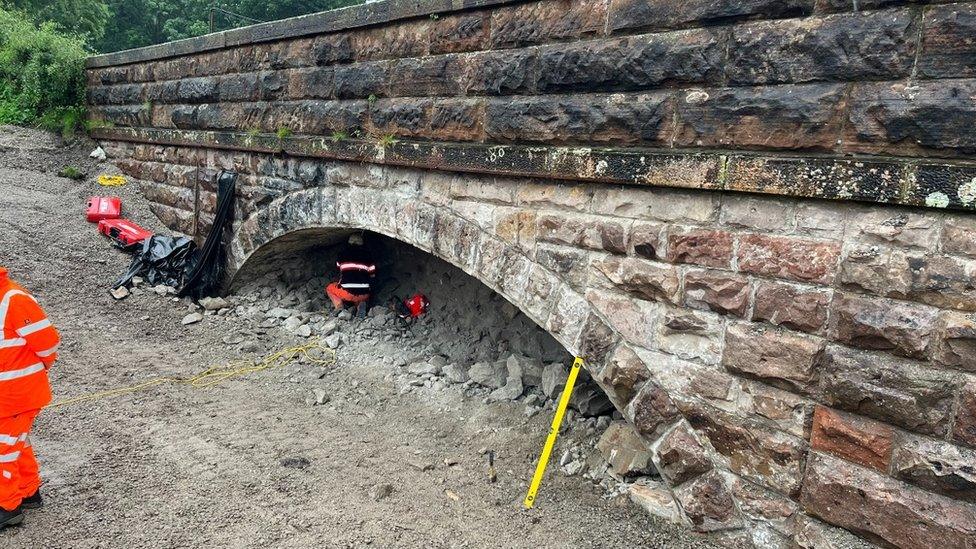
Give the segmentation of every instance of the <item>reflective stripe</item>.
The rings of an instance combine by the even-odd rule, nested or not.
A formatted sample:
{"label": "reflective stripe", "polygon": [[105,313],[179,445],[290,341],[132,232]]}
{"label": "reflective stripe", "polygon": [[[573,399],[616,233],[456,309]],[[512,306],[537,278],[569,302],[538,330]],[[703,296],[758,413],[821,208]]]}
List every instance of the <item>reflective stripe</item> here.
{"label": "reflective stripe", "polygon": [[25,337],[29,335],[44,329],[51,326],[51,323],[49,319],[44,319],[16,330],[16,333],[22,337]]}
{"label": "reflective stripe", "polygon": [[36,354],[38,357],[45,358],[50,356],[56,353],[59,346],[57,343],[56,345],[45,351],[37,352]]}
{"label": "reflective stripe", "polygon": [[0,454],[0,463],[11,463],[15,462],[19,459],[21,451],[17,451],[12,453],[6,454]]}
{"label": "reflective stripe", "polygon": [[366,288],[370,288],[370,284],[362,283],[343,283],[339,285],[343,288],[353,288],[357,289]]}
{"label": "reflective stripe", "polygon": [[355,270],[360,270],[370,272],[374,272],[376,269],[375,265],[371,265],[349,262],[344,263],[337,263],[340,271]]}
{"label": "reflective stripe", "polygon": [[44,366],[43,363],[38,363],[22,369],[2,372],[0,372],[0,381],[7,381],[27,376],[44,370]]}
{"label": "reflective stripe", "polygon": [[3,472],[2,470],[2,476],[7,479],[11,479],[12,478],[12,474],[8,471],[4,470]]}
{"label": "reflective stripe", "polygon": [[20,441],[20,437],[14,437],[7,435],[0,434],[0,444],[4,444],[10,446],[15,444]]}
{"label": "reflective stripe", "polygon": [[0,339],[0,349],[17,347],[26,345],[26,340],[22,338],[15,338],[13,339]]}
{"label": "reflective stripe", "polygon": [[5,323],[10,301],[13,296],[18,295],[23,295],[30,298],[29,294],[20,290],[9,290],[0,300],[0,326],[4,325]]}

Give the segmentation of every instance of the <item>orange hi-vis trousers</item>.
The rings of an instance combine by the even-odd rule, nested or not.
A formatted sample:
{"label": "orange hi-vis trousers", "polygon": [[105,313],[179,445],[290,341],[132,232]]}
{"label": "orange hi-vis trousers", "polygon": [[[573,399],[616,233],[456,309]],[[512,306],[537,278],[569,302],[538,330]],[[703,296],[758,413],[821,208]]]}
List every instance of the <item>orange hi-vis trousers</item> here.
{"label": "orange hi-vis trousers", "polygon": [[0,418],[0,507],[10,512],[20,506],[22,500],[37,491],[41,484],[39,469],[29,438],[29,433],[38,411],[34,410],[9,417]]}

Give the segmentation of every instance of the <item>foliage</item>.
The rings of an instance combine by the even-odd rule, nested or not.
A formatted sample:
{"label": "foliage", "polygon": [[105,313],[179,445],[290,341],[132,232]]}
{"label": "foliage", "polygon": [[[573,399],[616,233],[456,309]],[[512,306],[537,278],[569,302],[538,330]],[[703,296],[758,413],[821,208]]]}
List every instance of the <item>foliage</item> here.
{"label": "foliage", "polygon": [[17,124],[39,123],[50,128],[55,128],[69,134],[81,126],[84,116],[81,106],[85,96],[84,59],[89,54],[82,39],[61,33],[54,22],[36,26],[25,13],[0,9],[0,123]]}
{"label": "foliage", "polygon": [[77,168],[72,166],[66,166],[58,172],[58,176],[67,178],[75,180],[80,180],[85,178],[86,174]]}
{"label": "foliage", "polygon": [[62,30],[70,34],[83,37],[90,42],[95,42],[103,38],[110,15],[108,7],[103,0],[1,0],[0,4],[4,9],[18,10],[29,15],[35,23],[48,22],[53,22]]}

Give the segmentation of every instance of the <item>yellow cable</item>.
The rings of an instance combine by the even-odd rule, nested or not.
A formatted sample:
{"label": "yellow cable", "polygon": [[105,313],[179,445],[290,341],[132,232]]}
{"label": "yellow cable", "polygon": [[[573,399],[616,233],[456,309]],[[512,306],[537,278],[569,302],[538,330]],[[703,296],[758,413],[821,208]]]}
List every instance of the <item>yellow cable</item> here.
{"label": "yellow cable", "polygon": [[[324,367],[336,364],[336,354],[334,350],[324,346],[319,342],[306,345],[286,348],[267,356],[260,362],[240,360],[221,366],[215,366],[188,378],[164,377],[156,378],[131,386],[117,388],[63,400],[50,404],[46,408],[52,409],[79,403],[95,401],[140,391],[164,384],[186,384],[193,388],[198,389],[214,386],[230,379],[283,366],[303,355],[309,363]],[[315,358],[309,352],[317,349],[331,356],[327,358]]]}

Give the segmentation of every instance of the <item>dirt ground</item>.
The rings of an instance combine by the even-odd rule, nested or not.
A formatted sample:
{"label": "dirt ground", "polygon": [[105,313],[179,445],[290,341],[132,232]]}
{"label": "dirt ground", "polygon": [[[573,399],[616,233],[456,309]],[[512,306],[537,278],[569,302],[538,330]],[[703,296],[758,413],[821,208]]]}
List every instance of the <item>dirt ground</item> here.
{"label": "dirt ground", "polygon": [[[605,490],[576,476],[564,476],[553,463],[534,511],[525,512],[520,505],[552,415],[548,410],[528,418],[518,403],[487,403],[454,390],[403,392],[391,370],[401,348],[396,341],[359,341],[338,347],[336,364],[323,370],[300,363],[235,379],[205,390],[170,384],[148,391],[48,410],[41,413],[32,436],[42,467],[46,508],[29,512],[25,525],[0,532],[0,546],[27,549],[146,548],[473,547],[706,547],[707,543],[673,526],[657,522],[622,497],[607,499]],[[240,339],[257,338],[251,357],[301,342],[278,331],[248,329],[236,315],[207,316],[201,324],[181,326],[188,305],[146,291],[115,302],[107,290],[128,264],[128,257],[116,250],[83,219],[84,201],[93,194],[107,194],[92,181],[101,168],[87,158],[90,142],[67,148],[45,133],[0,127],[0,263],[37,296],[64,337],[61,359],[51,372],[56,400],[134,384],[160,376],[185,376],[242,358]],[[133,184],[119,189],[128,215],[150,229],[159,229]],[[487,483],[483,448],[495,450],[499,480]],[[55,175],[66,164],[87,170],[90,178],[79,183]],[[328,405],[308,405],[314,387],[329,394]],[[393,492],[377,501],[376,486],[389,484]]]}

